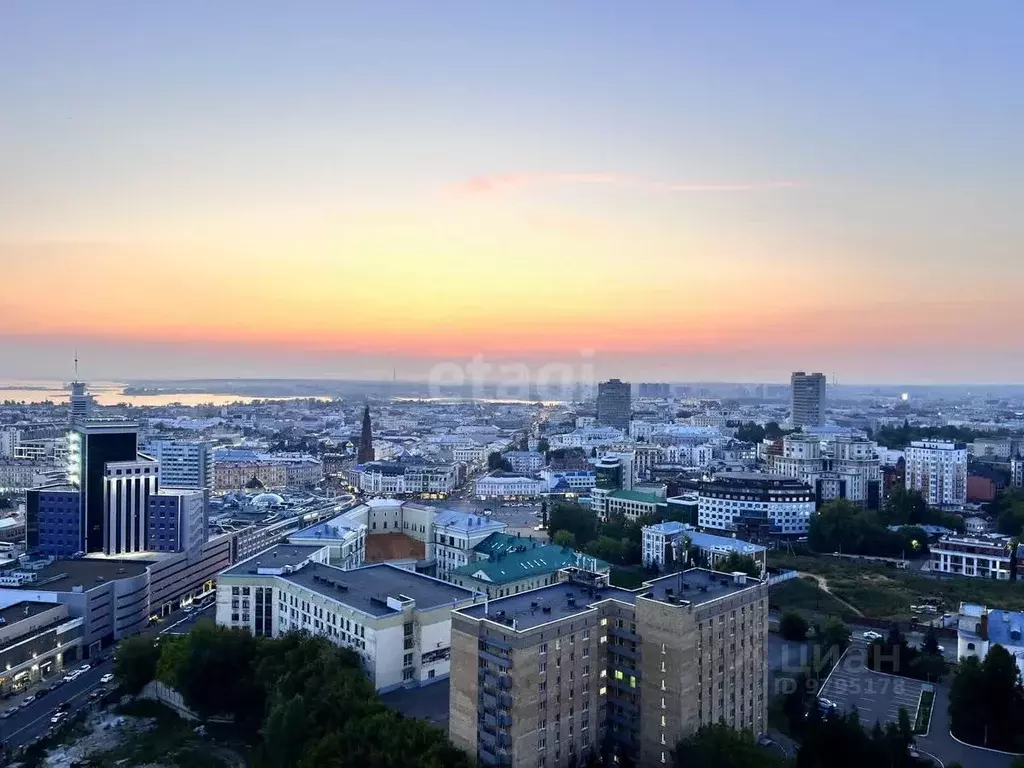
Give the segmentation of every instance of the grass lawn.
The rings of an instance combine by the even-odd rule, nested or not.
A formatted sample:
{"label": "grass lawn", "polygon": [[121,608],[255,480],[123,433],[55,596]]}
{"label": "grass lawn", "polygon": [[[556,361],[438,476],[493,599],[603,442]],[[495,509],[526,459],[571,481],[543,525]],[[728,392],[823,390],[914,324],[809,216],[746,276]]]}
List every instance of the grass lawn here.
{"label": "grass lawn", "polygon": [[769,607],[780,612],[788,610],[796,610],[803,614],[816,614],[822,616],[835,616],[850,624],[856,619],[856,614],[828,593],[821,590],[813,579],[806,577],[789,580],[769,589]]}
{"label": "grass lawn", "polygon": [[925,690],[922,693],[914,725],[914,734],[924,734],[928,732],[933,703],[935,695],[933,690]]}
{"label": "grass lawn", "polygon": [[[770,566],[816,574],[826,577],[831,592],[860,609],[868,617],[885,620],[907,620],[913,617],[910,606],[923,603],[925,598],[938,598],[942,600],[940,612],[955,612],[961,602],[973,602],[999,606],[1007,610],[1018,611],[1024,610],[1024,590],[1014,582],[957,577],[947,578],[933,578],[910,571],[900,571],[882,564],[846,561],[827,555],[816,556],[798,555],[770,552],[769,559]],[[779,590],[794,582],[786,582],[773,590]]]}

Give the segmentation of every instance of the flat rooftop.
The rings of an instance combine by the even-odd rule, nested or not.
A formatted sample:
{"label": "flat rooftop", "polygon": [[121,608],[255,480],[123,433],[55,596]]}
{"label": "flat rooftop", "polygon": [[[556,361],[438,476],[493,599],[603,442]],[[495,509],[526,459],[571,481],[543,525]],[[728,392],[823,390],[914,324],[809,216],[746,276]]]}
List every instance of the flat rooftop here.
{"label": "flat rooftop", "polygon": [[33,617],[43,612],[52,609],[60,604],[55,603],[32,601],[22,601],[0,609],[0,626],[9,627],[17,622]]}
{"label": "flat rooftop", "polygon": [[86,591],[102,583],[137,576],[143,573],[154,559],[151,554],[148,561],[136,561],[90,558],[58,560],[37,571],[37,580],[17,588],[33,591],[71,592],[75,586],[81,585]]}
{"label": "flat rooftop", "polygon": [[[497,621],[497,617],[503,610],[506,620],[515,619],[517,630],[528,630],[543,624],[586,613],[599,603],[609,599],[635,605],[638,597],[644,596],[667,603],[670,589],[673,595],[680,595],[685,604],[700,605],[741,591],[759,583],[752,579],[738,584],[731,575],[702,569],[691,569],[647,582],[641,589],[629,590],[611,586],[600,588],[591,596],[583,584],[568,581],[489,601],[489,606],[482,603],[458,609],[458,613],[477,619],[488,618]],[[575,605],[570,605],[568,598],[572,595]]]}
{"label": "flat rooftop", "polygon": [[244,575],[257,568],[284,568],[289,566],[296,567],[324,548],[325,544],[309,545],[279,543],[223,571],[221,575]]}
{"label": "flat rooftop", "polygon": [[417,610],[429,610],[472,598],[474,593],[470,590],[385,563],[348,570],[318,563],[310,563],[299,570],[279,577],[303,587],[315,591],[354,609],[378,618],[400,613],[386,604],[387,598],[403,596],[415,600]]}

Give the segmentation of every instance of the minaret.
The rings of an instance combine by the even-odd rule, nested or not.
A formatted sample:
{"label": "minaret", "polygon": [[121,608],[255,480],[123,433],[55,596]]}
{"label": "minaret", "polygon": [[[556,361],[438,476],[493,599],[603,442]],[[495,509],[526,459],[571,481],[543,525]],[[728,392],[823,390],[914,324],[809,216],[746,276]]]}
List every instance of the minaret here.
{"label": "minaret", "polygon": [[372,441],[372,433],[370,415],[368,403],[364,408],[360,441],[357,457],[358,463],[362,464],[373,461],[375,456]]}

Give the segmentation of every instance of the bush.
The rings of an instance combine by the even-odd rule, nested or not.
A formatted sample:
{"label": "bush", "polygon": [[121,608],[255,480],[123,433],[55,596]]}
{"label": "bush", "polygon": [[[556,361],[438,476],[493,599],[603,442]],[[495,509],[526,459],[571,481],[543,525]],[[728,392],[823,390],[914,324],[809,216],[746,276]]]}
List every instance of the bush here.
{"label": "bush", "polygon": [[780,622],[780,633],[786,640],[795,641],[802,641],[806,640],[809,625],[806,619],[801,615],[794,611],[788,611],[782,615]]}

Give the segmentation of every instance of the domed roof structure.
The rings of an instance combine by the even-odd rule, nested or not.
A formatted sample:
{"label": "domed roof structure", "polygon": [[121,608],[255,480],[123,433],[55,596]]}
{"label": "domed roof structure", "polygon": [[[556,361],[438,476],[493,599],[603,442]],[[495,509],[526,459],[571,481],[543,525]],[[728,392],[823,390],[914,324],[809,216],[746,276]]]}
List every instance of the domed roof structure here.
{"label": "domed roof structure", "polygon": [[253,497],[250,501],[250,505],[257,507],[268,507],[279,506],[284,503],[284,498],[277,494],[267,492],[269,493],[261,493]]}

